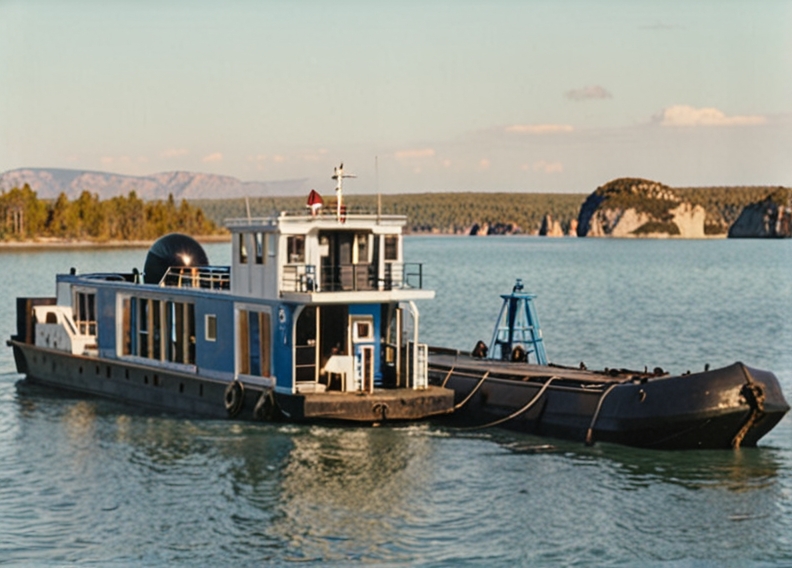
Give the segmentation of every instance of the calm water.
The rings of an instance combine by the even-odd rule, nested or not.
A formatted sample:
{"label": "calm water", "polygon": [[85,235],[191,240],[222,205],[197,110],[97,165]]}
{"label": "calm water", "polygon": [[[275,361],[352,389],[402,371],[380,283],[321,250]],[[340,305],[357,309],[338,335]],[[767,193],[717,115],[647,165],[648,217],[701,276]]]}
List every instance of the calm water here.
{"label": "calm water", "polygon": [[[75,562],[99,565],[377,565],[788,566],[792,565],[792,420],[789,416],[753,450],[670,453],[551,441],[552,448],[537,451],[544,440],[497,430],[463,433],[433,425],[365,429],[282,425],[254,425],[175,419],[100,400],[83,400],[17,384],[11,350],[0,351],[0,564],[59,565]],[[792,241],[604,241],[579,239],[411,237],[405,245],[409,259],[426,262],[427,283],[438,291],[435,301],[420,303],[424,342],[470,349],[479,338],[488,341],[501,294],[509,292],[517,276],[535,293],[549,358],[557,363],[641,368],[659,366],[677,372],[741,361],[777,372],[788,400],[792,398]],[[126,270],[144,265],[145,250],[0,253],[0,336],[13,334],[15,295],[53,295],[55,272]],[[228,245],[211,245],[206,250],[216,263],[229,262]]]}

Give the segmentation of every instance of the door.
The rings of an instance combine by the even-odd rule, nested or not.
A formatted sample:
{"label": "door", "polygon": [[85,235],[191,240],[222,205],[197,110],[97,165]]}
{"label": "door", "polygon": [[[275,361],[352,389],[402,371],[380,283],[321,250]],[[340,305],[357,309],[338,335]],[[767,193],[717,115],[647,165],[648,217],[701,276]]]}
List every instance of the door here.
{"label": "door", "polygon": [[374,386],[374,358],[375,340],[372,316],[351,316],[350,321],[351,339],[352,353],[355,359],[355,375],[357,390],[369,392],[373,392]]}

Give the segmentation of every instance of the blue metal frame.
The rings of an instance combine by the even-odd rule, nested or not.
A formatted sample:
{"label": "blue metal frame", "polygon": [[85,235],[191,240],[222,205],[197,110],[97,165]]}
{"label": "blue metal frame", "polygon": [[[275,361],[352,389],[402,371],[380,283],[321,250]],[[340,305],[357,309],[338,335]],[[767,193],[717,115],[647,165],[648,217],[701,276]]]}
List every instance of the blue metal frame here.
{"label": "blue metal frame", "polygon": [[490,359],[512,360],[515,347],[519,347],[525,351],[526,360],[530,362],[532,356],[538,365],[547,365],[547,358],[543,343],[541,331],[533,300],[537,296],[523,292],[522,280],[518,278],[511,294],[501,295],[503,303],[488,350]]}

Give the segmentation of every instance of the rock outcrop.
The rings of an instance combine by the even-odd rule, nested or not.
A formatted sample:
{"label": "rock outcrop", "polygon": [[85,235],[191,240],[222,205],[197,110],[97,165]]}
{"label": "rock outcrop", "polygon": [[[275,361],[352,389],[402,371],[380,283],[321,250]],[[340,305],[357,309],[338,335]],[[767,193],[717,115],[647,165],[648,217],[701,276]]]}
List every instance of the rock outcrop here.
{"label": "rock outcrop", "polygon": [[560,237],[564,236],[564,232],[560,222],[558,220],[554,220],[550,214],[546,214],[543,218],[539,233],[540,236],[556,237]]}
{"label": "rock outcrop", "polygon": [[746,206],[742,211],[737,219],[730,228],[728,234],[728,238],[787,238],[792,237],[792,189],[781,188],[762,201]]}
{"label": "rock outcrop", "polygon": [[581,208],[578,218],[577,235],[595,237],[640,237],[663,238],[671,237],[686,238],[703,238],[706,213],[703,207],[682,200],[671,188],[660,183],[638,178],[621,178],[612,181],[598,188],[587,199]]}

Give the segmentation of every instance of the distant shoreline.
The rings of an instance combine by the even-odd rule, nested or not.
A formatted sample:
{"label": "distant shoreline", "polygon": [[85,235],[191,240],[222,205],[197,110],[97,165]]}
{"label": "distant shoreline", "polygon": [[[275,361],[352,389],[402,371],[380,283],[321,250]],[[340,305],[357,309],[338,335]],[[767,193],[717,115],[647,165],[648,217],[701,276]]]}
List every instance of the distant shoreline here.
{"label": "distant shoreline", "polygon": [[[78,249],[88,249],[92,248],[101,249],[124,248],[147,248],[157,240],[132,240],[128,241],[120,240],[99,241],[46,238],[42,237],[37,239],[21,241],[0,241],[0,252],[7,251],[38,250],[55,249],[59,250]],[[194,236],[193,238],[200,243],[213,243],[230,242],[231,238],[230,234],[224,235],[214,235]]]}

